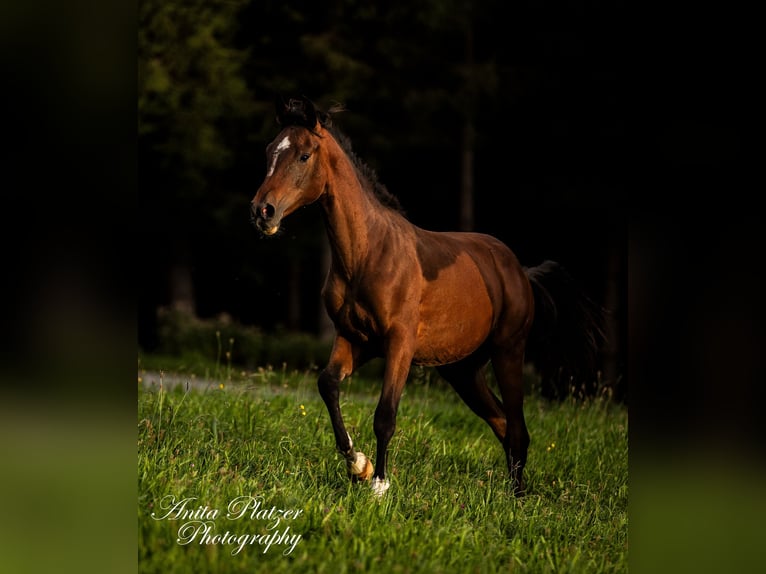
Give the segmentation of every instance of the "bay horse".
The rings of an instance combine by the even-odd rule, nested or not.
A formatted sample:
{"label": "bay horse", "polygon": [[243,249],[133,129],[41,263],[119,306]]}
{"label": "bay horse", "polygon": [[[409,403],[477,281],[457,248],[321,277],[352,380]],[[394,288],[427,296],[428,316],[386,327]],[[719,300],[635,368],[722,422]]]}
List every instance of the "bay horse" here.
{"label": "bay horse", "polygon": [[[318,390],[328,409],[337,448],[346,460],[352,480],[370,480],[374,493],[380,497],[391,485],[386,473],[388,447],[395,430],[398,407],[411,365],[432,366],[448,381],[471,410],[488,424],[503,447],[514,495],[525,492],[524,470],[530,438],[524,418],[522,373],[526,343],[538,323],[548,329],[552,324],[535,320],[536,303],[540,314],[553,321],[560,306],[576,309],[581,332],[569,328],[570,340],[558,341],[563,348],[589,356],[595,352],[595,334],[601,333],[596,316],[597,306],[576,290],[562,266],[550,261],[528,270],[505,244],[490,235],[470,232],[432,232],[416,226],[404,216],[395,197],[377,182],[374,172],[355,156],[346,137],[331,125],[334,108],[325,113],[304,97],[287,101],[277,98],[276,113],[281,132],[266,148],[267,172],[250,205],[251,219],[263,236],[276,236],[283,219],[301,207],[318,201],[331,247],[331,264],[321,296],[336,330],[329,361],[318,377]],[[356,447],[345,427],[339,404],[339,383],[368,361],[381,356],[385,361],[384,376],[373,425],[377,443],[376,466]],[[502,397],[498,398],[485,381],[484,368],[490,362]],[[551,340],[551,333],[542,332],[539,337]],[[546,288],[554,283],[563,289]]]}

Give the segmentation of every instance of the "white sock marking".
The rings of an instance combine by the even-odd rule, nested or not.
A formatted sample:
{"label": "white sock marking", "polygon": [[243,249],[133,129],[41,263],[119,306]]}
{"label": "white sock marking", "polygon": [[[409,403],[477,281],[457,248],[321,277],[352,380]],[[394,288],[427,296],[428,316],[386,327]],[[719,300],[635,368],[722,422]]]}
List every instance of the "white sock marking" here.
{"label": "white sock marking", "polygon": [[387,479],[381,479],[376,477],[371,480],[371,485],[373,492],[376,497],[382,497],[389,488],[390,486],[390,481]]}

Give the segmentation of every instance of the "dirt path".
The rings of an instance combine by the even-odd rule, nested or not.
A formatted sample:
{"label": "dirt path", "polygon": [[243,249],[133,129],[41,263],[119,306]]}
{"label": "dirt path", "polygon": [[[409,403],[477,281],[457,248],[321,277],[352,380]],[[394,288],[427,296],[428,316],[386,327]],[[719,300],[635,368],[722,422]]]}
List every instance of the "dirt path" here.
{"label": "dirt path", "polygon": [[[205,390],[210,390],[221,389],[221,382],[197,377],[192,375],[180,375],[172,373],[162,373],[150,371],[139,370],[138,375],[139,380],[146,388],[159,388],[161,383],[164,390],[170,390],[180,386],[186,389]],[[240,386],[234,383],[232,385]]]}

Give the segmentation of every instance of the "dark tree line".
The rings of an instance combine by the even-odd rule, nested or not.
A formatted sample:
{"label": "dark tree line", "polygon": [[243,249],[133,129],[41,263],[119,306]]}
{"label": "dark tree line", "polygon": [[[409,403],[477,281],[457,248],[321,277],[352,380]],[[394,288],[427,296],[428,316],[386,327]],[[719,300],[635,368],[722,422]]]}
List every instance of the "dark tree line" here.
{"label": "dark tree line", "polygon": [[264,147],[277,133],[272,104],[275,95],[306,96],[325,108],[338,101],[348,109],[335,120],[358,154],[400,200],[413,223],[434,230],[473,229],[494,234],[506,242],[527,266],[552,258],[565,265],[595,299],[613,310],[612,347],[605,349],[606,370],[616,377],[624,366],[626,299],[626,232],[619,51],[620,30],[609,3],[555,4],[444,0],[374,3],[349,0],[296,7],[282,1],[139,1],[138,60],[138,154],[142,275],[139,304],[139,344],[149,351],[156,342],[156,309],[170,305],[205,318],[225,313],[240,322],[271,330],[278,327],[318,333],[322,326],[318,295],[322,280],[324,239],[317,211],[310,207],[286,221],[287,231],[277,240],[260,239],[249,223],[248,205],[265,173]]}

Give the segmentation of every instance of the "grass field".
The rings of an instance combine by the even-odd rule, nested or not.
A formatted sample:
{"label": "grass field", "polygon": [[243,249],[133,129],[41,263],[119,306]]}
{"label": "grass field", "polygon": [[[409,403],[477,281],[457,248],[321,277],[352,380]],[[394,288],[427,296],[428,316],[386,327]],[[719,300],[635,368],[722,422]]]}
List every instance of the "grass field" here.
{"label": "grass field", "polygon": [[[510,495],[504,456],[490,429],[465,406],[451,389],[431,383],[409,385],[401,402],[397,429],[390,447],[391,489],[378,501],[367,484],[350,484],[344,462],[336,450],[327,412],[316,390],[316,373],[291,373],[267,370],[201,383],[171,386],[160,374],[139,374],[138,411],[138,549],[139,573],[167,573],[324,572],[331,574],[366,571],[427,573],[552,572],[627,572],[628,543],[628,409],[600,399],[551,404],[533,396],[526,401],[526,418],[532,440],[527,468],[528,495],[518,500]],[[354,377],[342,385],[341,405],[347,426],[356,446],[374,459],[373,415],[379,384]]]}

